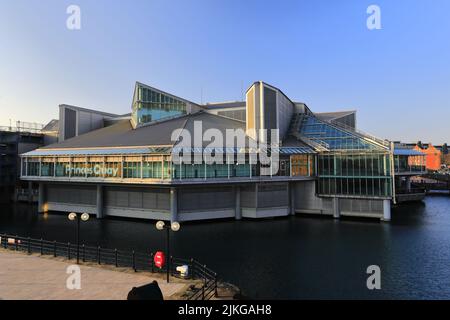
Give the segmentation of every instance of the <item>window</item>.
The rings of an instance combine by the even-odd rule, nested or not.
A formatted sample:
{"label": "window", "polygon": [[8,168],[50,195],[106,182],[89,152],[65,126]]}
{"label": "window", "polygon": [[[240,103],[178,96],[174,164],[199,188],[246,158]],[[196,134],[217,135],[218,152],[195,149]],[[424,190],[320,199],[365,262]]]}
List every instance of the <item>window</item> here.
{"label": "window", "polygon": [[[291,158],[292,172],[292,176],[306,176],[310,175],[311,171],[311,162],[308,155],[292,155]],[[328,158],[322,158],[319,164],[325,171],[325,166],[328,173],[329,169],[329,165]]]}
{"label": "window", "polygon": [[123,169],[123,178],[141,178],[141,162],[124,162]]}

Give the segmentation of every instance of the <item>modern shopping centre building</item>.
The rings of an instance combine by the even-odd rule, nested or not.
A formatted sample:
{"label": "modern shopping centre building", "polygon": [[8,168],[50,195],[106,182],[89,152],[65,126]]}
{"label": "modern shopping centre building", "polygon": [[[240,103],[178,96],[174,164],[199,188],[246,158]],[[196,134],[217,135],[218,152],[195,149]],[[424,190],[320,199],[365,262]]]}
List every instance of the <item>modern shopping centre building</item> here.
{"label": "modern shopping centre building", "polygon": [[[390,220],[392,203],[396,202],[396,192],[404,180],[408,185],[408,177],[425,172],[424,154],[356,130],[356,111],[314,113],[303,103],[294,102],[277,88],[260,81],[252,84],[245,94],[245,101],[204,104],[198,104],[141,83],[136,83],[132,103],[132,113],[125,115],[117,115],[66,105],[60,105],[59,142],[23,154],[21,158],[21,179],[39,184],[39,211],[86,212],[94,214],[99,218],[110,216],[186,221],[222,218],[258,218],[284,216],[298,213],[328,215],[332,217],[351,216],[369,217]],[[236,132],[245,132],[245,145],[236,147],[229,143],[217,144],[217,139],[211,138],[211,132],[225,136],[232,129]],[[209,138],[189,147],[181,132]],[[277,129],[278,135],[260,135],[261,129],[272,130]],[[268,142],[267,148],[251,147],[252,142]],[[270,155],[270,162],[260,160],[259,153]],[[271,159],[277,154],[276,166]]]}

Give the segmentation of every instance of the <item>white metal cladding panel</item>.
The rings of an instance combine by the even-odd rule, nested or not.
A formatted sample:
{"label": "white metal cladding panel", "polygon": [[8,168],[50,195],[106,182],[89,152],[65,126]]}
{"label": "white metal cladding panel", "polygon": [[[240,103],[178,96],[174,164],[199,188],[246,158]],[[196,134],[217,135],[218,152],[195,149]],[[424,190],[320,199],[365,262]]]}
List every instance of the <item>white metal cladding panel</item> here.
{"label": "white metal cladding panel", "polygon": [[383,200],[354,199],[340,199],[340,207],[341,211],[347,212],[364,213],[383,213]]}
{"label": "white metal cladding panel", "polygon": [[107,187],[105,190],[105,207],[130,208],[147,209],[170,210],[170,197],[168,189],[151,189],[151,190],[140,188],[133,188]]}
{"label": "white metal cladding panel", "polygon": [[240,193],[241,207],[246,208],[256,208],[256,186],[254,185],[247,185],[249,186],[244,186],[240,188]]}
{"label": "white metal cladding panel", "polygon": [[92,205],[96,205],[96,188],[89,186],[83,186],[61,185],[47,185],[47,197],[49,202],[75,204]]}
{"label": "white metal cladding panel", "polygon": [[147,208],[149,209],[156,208],[157,206],[157,193],[148,192],[144,192],[146,193],[143,193],[143,208]]}
{"label": "white metal cladding panel", "polygon": [[121,207],[129,207],[128,192],[129,191],[123,190],[115,190],[117,191],[108,190],[107,193],[107,200],[106,204],[108,205],[110,204],[114,204],[114,206]]}
{"label": "white metal cladding panel", "polygon": [[134,192],[129,192],[129,206],[135,208],[143,208],[143,192],[137,191],[132,191]]}
{"label": "white metal cladding panel", "polygon": [[179,211],[207,210],[214,209],[234,208],[235,204],[235,199],[233,189],[232,187],[204,187],[200,188],[184,188],[178,190],[178,207]]}
{"label": "white metal cladding panel", "polygon": [[273,183],[271,184],[258,185],[258,200],[257,204],[258,208],[283,207],[289,205],[289,198],[288,183],[278,184]]}

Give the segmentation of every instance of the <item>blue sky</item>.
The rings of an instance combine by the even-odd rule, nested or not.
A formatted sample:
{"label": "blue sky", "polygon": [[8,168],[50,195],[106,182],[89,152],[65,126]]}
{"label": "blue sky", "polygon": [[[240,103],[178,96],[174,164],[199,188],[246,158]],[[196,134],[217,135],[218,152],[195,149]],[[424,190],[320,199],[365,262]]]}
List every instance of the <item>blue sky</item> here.
{"label": "blue sky", "polygon": [[[358,109],[358,127],[383,138],[441,143],[450,139],[450,0],[427,1],[423,0],[369,1],[362,0],[322,1],[236,1],[194,0],[190,1],[48,0],[0,0],[0,125],[8,125],[9,119],[44,123],[57,116],[58,104],[65,103],[117,113],[129,113],[134,82],[140,81],[196,102],[205,102],[239,100],[243,91],[254,81],[263,80],[283,90],[292,100],[305,102],[313,111],[333,111],[343,109]],[[71,3],[81,7],[81,30],[71,31],[66,28],[66,9]],[[381,8],[382,30],[367,30],[367,6],[375,4]]]}

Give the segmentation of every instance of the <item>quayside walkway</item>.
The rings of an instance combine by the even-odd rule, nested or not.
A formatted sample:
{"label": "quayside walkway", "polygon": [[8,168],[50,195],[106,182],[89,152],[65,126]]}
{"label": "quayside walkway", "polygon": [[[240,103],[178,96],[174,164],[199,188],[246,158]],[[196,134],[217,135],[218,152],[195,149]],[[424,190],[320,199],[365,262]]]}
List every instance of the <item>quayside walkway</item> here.
{"label": "quayside walkway", "polygon": [[81,272],[81,289],[68,289],[66,283],[71,274],[67,274],[67,269],[72,263],[66,260],[42,257],[38,255],[28,255],[23,253],[0,249],[0,299],[7,300],[125,300],[132,287],[138,287],[156,280],[162,291],[165,300],[172,300],[183,299],[182,295],[188,288],[192,281],[174,278],[167,284],[164,278],[164,274],[158,274],[146,272],[135,273],[134,271],[126,269],[120,270],[114,269],[104,266],[79,265]]}

